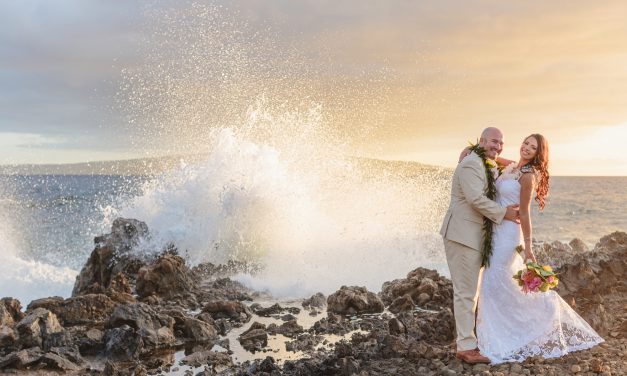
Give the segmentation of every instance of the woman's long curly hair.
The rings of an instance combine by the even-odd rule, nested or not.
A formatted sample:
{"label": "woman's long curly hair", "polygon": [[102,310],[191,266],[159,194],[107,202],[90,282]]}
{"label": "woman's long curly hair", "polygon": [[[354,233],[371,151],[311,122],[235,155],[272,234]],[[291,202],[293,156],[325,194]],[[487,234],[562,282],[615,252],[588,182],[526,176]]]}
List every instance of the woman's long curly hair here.
{"label": "woman's long curly hair", "polygon": [[549,159],[549,150],[548,143],[545,137],[540,134],[532,134],[525,138],[525,141],[531,137],[536,139],[538,146],[535,157],[528,163],[534,168],[538,180],[536,186],[536,195],[535,199],[538,203],[541,212],[545,206],[545,200],[549,191],[549,173],[548,169]]}

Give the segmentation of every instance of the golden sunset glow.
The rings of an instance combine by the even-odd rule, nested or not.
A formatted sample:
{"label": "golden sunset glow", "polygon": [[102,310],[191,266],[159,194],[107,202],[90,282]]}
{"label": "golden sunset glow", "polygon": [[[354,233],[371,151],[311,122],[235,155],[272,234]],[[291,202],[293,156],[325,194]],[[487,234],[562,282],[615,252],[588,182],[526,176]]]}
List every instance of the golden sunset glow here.
{"label": "golden sunset glow", "polygon": [[[620,1],[553,1],[549,2],[443,1],[336,2],[330,1],[274,2],[243,0],[223,4],[248,28],[271,39],[278,67],[273,75],[283,75],[282,63],[291,68],[289,79],[280,77],[302,96],[321,102],[323,114],[354,135],[353,155],[392,160],[407,160],[450,167],[456,164],[458,152],[487,126],[498,126],[505,134],[504,156],[516,160],[519,142],[529,133],[541,133],[549,139],[551,150],[551,172],[555,175],[627,175],[627,153],[622,145],[627,142],[627,26],[627,3]],[[75,10],[69,0],[54,8],[35,0],[0,5],[0,48],[5,51],[0,73],[0,103],[7,116],[0,120],[1,163],[62,163],[147,156],[115,137],[125,120],[111,110],[111,97],[119,87],[120,69],[138,64],[137,36],[146,31],[139,27],[147,8],[129,4],[123,6],[86,3]],[[299,57],[298,67],[289,66],[282,50]],[[81,35],[65,38],[65,32],[82,29]],[[368,134],[362,134],[362,125],[372,125]],[[49,35],[70,41],[62,45]],[[253,51],[258,47],[252,40],[247,48]],[[36,27],[40,19],[47,25]],[[280,95],[291,96],[288,89]]]}

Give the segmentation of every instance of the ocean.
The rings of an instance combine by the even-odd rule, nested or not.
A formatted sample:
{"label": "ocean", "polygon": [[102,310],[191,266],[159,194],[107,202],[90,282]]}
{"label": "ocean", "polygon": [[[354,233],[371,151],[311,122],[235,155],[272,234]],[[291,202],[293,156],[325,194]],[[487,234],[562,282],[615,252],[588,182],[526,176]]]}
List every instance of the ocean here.
{"label": "ocean", "polygon": [[[52,295],[69,296],[77,273],[93,249],[93,238],[109,231],[111,222],[116,216],[133,217],[148,223],[154,235],[141,252],[158,252],[163,243],[174,242],[192,265],[204,261],[223,262],[229,259],[252,261],[267,265],[264,275],[239,275],[239,280],[258,289],[265,289],[279,297],[305,297],[316,291],[330,293],[343,284],[360,284],[378,292],[383,281],[400,278],[417,266],[434,267],[447,274],[441,242],[437,232],[448,202],[450,170],[423,169],[409,173],[399,166],[370,168],[356,180],[352,176],[347,185],[334,180],[330,192],[327,183],[316,182],[327,192],[312,190],[312,181],[293,174],[267,155],[267,161],[239,165],[235,162],[227,172],[217,173],[222,161],[209,159],[204,165],[183,167],[174,173],[154,178],[137,176],[15,175],[0,178],[0,295],[18,297],[25,306],[32,299]],[[533,238],[542,241],[568,241],[578,237],[592,248],[601,237],[614,231],[627,231],[627,215],[624,209],[627,198],[627,177],[554,177],[545,212],[533,211]]]}

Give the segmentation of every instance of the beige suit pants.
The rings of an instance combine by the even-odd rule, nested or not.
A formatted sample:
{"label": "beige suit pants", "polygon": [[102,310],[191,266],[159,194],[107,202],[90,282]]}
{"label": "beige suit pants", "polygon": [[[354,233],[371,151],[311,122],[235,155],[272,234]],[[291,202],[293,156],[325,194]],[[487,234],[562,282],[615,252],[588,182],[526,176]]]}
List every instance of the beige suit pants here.
{"label": "beige suit pants", "polygon": [[447,261],[450,272],[453,285],[454,295],[454,313],[456,324],[456,335],[457,351],[462,351],[471,350],[477,348],[477,339],[474,331],[475,327],[475,315],[479,290],[479,283],[481,275],[481,264],[482,258],[480,252],[459,243],[444,238],[444,244]]}

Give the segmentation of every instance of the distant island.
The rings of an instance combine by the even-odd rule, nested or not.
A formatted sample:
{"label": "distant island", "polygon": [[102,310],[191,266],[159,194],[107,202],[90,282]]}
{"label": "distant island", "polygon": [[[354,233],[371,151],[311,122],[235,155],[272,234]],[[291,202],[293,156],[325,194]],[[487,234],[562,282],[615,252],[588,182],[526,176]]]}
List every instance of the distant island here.
{"label": "distant island", "polygon": [[0,174],[3,175],[151,175],[160,173],[174,168],[183,164],[194,163],[200,161],[206,155],[178,155],[174,156],[169,156],[123,160],[101,161],[66,164],[26,164],[0,165]]}
{"label": "distant island", "polygon": [[[122,160],[100,161],[66,164],[22,164],[0,165],[0,175],[96,175],[151,176],[184,165],[197,163],[205,160],[208,154],[192,154],[188,155],[178,155]],[[424,171],[448,171],[452,169],[409,161],[392,161],[358,157],[349,157],[349,159],[361,167],[366,167],[365,171],[370,171],[375,174],[382,169],[392,169],[405,172],[412,175]]]}

